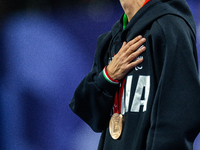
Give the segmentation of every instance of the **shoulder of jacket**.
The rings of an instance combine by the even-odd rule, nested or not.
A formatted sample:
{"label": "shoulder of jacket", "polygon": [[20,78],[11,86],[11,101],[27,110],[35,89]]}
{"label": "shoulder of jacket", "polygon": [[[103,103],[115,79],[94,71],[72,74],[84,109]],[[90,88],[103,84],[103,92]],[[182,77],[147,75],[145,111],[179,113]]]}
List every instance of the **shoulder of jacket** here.
{"label": "shoulder of jacket", "polygon": [[100,35],[98,38],[99,39],[109,38],[112,34],[112,33],[113,32],[109,31],[107,32],[106,32]]}
{"label": "shoulder of jacket", "polygon": [[152,28],[155,29],[157,33],[158,31],[161,35],[161,33],[165,35],[172,35],[179,34],[176,36],[181,35],[187,32],[191,32],[193,30],[190,30],[190,26],[188,24],[184,19],[179,16],[170,14],[166,14],[168,15],[165,15],[159,18],[155,21],[154,22],[152,26]]}

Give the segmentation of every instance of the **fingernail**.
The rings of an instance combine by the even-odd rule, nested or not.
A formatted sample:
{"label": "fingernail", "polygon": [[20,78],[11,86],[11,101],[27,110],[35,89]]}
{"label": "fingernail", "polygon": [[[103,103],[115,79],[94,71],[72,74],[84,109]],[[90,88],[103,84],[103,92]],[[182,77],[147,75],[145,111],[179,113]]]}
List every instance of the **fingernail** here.
{"label": "fingernail", "polygon": [[146,48],[145,45],[144,47],[143,45],[142,50],[144,50],[145,52]]}
{"label": "fingernail", "polygon": [[144,38],[142,38],[142,41],[145,42],[147,40]]}

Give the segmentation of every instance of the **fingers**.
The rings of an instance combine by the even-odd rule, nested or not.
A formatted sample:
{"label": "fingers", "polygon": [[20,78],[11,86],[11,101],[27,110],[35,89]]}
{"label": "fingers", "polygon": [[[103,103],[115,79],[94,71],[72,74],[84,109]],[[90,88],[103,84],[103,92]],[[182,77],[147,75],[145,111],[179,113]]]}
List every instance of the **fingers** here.
{"label": "fingers", "polygon": [[133,52],[128,56],[127,60],[128,62],[132,62],[134,60],[146,50],[146,47],[145,46],[141,46],[137,51]]}
{"label": "fingers", "polygon": [[137,35],[137,37],[130,41],[129,42],[130,45],[132,45],[136,43],[143,38],[142,37],[140,34],[138,37]]}
{"label": "fingers", "polygon": [[144,38],[139,39],[136,43],[132,44],[132,41],[131,41],[127,44],[125,45],[130,47],[127,47],[127,51],[126,52],[127,54],[126,55],[128,56],[132,54],[134,52],[146,42],[146,39]]}
{"label": "fingers", "polygon": [[132,40],[127,43],[125,42],[123,42],[123,44],[121,48],[118,53],[121,55],[125,55],[128,56],[132,53],[136,51],[140,46],[146,42],[146,40],[144,37],[143,39],[141,35],[139,36],[138,36]]}
{"label": "fingers", "polygon": [[137,66],[142,63],[144,59],[142,58],[140,58],[128,64],[128,68],[131,69]]}

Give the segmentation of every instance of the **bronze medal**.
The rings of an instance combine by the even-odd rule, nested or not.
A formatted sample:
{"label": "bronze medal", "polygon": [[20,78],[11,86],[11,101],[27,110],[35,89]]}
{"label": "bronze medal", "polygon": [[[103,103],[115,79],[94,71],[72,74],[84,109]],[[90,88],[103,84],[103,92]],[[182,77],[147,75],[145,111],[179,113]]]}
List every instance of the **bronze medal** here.
{"label": "bronze medal", "polygon": [[109,124],[109,131],[112,138],[116,140],[121,136],[123,127],[123,116],[121,114],[115,113],[114,113],[111,118]]}

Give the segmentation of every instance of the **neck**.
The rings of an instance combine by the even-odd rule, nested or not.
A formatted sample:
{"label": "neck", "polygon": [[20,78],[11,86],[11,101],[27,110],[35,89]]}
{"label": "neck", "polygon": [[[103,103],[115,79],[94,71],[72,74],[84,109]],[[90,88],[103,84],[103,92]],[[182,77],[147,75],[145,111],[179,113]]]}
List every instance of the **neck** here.
{"label": "neck", "polygon": [[130,3],[123,2],[126,0],[121,0],[121,2],[122,8],[123,8],[125,13],[126,13],[128,20],[129,23],[130,21],[134,15],[138,12],[141,7],[142,7],[146,0],[135,0]]}

